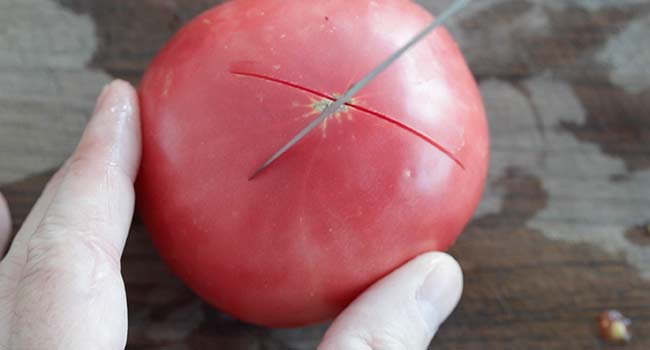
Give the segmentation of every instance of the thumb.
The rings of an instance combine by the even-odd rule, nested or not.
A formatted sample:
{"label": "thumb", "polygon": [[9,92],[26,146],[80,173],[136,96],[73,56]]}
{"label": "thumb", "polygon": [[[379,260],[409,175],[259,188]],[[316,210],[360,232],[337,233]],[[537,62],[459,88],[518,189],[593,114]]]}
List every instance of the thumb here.
{"label": "thumb", "polygon": [[398,350],[425,350],[441,323],[448,317],[458,302],[462,291],[462,272],[457,262],[446,253],[427,253],[414,259],[378,282],[351,304],[334,322],[326,334],[318,350],[381,350],[385,349]]}

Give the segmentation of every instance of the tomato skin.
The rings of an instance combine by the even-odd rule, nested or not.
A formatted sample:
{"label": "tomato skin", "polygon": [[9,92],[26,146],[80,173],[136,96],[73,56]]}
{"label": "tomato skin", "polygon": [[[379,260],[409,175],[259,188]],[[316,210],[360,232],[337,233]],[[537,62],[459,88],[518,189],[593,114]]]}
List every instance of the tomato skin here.
{"label": "tomato skin", "polygon": [[[351,104],[334,115],[252,181],[247,179],[259,165],[313,119],[328,100],[304,90],[309,89],[332,97],[341,93],[429,23],[431,15],[409,0],[334,0],[314,2],[297,0],[234,0],[204,13],[185,26],[165,47],[148,68],[140,87],[143,134],[143,159],[136,188],[140,213],[161,256],[184,282],[208,302],[243,321],[269,326],[300,326],[333,317],[370,284],[418,254],[431,250],[443,250],[453,243],[474,212],[482,192],[488,161],[488,138],[486,120],[477,86],[458,48],[443,28],[416,46],[356,96]],[[401,121],[427,135],[458,159],[462,166],[424,139],[363,110],[367,110]]]}

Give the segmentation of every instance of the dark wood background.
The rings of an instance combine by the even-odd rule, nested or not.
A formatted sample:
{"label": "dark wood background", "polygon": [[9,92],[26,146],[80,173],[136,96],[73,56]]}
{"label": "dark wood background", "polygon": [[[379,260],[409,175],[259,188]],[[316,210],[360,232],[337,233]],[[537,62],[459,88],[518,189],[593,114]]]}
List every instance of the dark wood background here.
{"label": "dark wood background", "polygon": [[[650,0],[478,0],[448,27],[458,40],[481,87],[490,120],[493,158],[485,197],[475,218],[450,252],[462,263],[467,287],[458,309],[443,327],[431,347],[437,349],[650,349],[650,92]],[[145,66],[165,40],[188,19],[219,1],[199,0],[0,0],[0,190],[8,197],[17,227],[51,174],[73,148],[102,85],[115,76],[137,82]],[[130,309],[129,349],[313,349],[327,326],[323,325],[295,330],[273,330],[241,324],[204,304],[171,275],[157,257],[141,224],[135,220],[123,262]],[[600,311],[616,307],[633,320],[634,339],[629,345],[613,347],[599,341],[595,320]],[[435,13],[449,1],[421,0],[421,4]]]}

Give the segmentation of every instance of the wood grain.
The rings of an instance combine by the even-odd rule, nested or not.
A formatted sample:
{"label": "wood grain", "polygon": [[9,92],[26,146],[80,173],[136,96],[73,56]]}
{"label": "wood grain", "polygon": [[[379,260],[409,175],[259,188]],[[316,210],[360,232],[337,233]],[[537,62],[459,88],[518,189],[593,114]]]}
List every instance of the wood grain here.
{"label": "wood grain", "polygon": [[[475,217],[451,251],[465,269],[466,289],[458,309],[440,331],[431,349],[650,349],[650,234],[646,233],[650,217],[650,55],[650,42],[645,34],[650,28],[650,4],[643,0],[482,0],[449,25],[481,86],[491,125],[493,159],[484,201]],[[168,37],[191,17],[219,1],[207,0],[0,0],[0,189],[9,199],[15,226],[19,226],[55,167],[73,147],[100,85],[113,76],[137,82],[147,63]],[[291,330],[273,330],[245,325],[207,306],[171,274],[158,257],[137,217],[125,251],[123,266],[129,302],[130,326],[128,349],[314,349],[327,325]],[[597,314],[608,308],[617,308],[633,321],[634,340],[625,347],[610,347],[599,340],[596,325]],[[435,13],[448,1],[424,0],[418,2]],[[17,35],[12,26],[24,31]]]}

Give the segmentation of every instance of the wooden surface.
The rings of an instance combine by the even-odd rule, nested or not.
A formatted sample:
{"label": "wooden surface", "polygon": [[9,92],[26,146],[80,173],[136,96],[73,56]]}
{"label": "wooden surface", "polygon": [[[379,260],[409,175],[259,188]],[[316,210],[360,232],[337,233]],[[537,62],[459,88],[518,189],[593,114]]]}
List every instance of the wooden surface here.
{"label": "wooden surface", "polygon": [[[643,0],[479,0],[450,25],[479,81],[490,119],[493,156],[487,190],[476,217],[450,252],[462,263],[467,285],[460,306],[440,332],[432,349],[650,349],[650,234],[647,230],[650,216],[650,2]],[[217,1],[203,0],[0,0],[0,190],[8,196],[16,225],[21,222],[53,170],[73,148],[101,85],[116,76],[137,82],[147,62],[170,34],[194,15]],[[313,349],[326,326],[292,330],[269,330],[239,323],[205,305],[171,275],[158,258],[137,218],[126,249],[123,266],[130,307],[129,349]],[[633,343],[622,347],[608,347],[598,339],[595,318],[605,308],[617,308],[633,320]],[[447,1],[421,0],[428,9],[438,11]]]}

